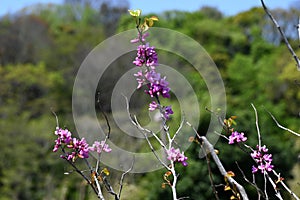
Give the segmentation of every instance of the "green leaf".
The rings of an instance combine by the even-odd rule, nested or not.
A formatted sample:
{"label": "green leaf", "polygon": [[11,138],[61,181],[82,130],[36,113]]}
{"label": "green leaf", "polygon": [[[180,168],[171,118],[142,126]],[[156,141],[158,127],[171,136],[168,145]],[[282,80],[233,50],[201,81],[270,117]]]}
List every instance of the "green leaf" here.
{"label": "green leaf", "polygon": [[139,9],[135,10],[128,10],[129,14],[134,17],[139,17],[140,16],[142,11]]}

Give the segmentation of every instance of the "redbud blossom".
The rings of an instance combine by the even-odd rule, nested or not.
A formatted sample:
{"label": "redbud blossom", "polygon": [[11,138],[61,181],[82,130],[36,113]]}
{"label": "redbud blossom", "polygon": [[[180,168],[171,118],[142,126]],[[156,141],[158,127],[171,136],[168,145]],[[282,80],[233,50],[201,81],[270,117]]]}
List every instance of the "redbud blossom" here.
{"label": "redbud blossom", "polygon": [[108,153],[112,151],[112,150],[109,146],[109,145],[104,142],[106,141],[100,141],[102,142],[96,141],[95,141],[93,145],[90,147],[89,148],[90,151],[96,151],[97,153],[101,153],[103,151]]}
{"label": "redbud blossom", "polygon": [[240,133],[236,131],[234,131],[229,137],[229,144],[234,144],[235,142],[239,143],[240,142],[245,142],[247,139],[247,137],[245,137],[243,132],[241,133]]}
{"label": "redbud blossom", "polygon": [[268,150],[265,145],[261,147],[257,146],[257,149],[259,150],[254,150],[252,154],[251,152],[251,157],[254,159],[258,166],[252,166],[252,173],[256,173],[259,170],[261,170],[261,173],[264,173],[266,171],[272,171],[274,167],[275,166],[271,164],[272,160],[272,154],[265,154],[269,151]]}
{"label": "redbud blossom", "polygon": [[149,111],[153,111],[158,108],[158,104],[154,101],[152,101],[149,105]]}
{"label": "redbud blossom", "polygon": [[150,47],[148,43],[145,45],[139,45],[137,49],[137,56],[133,62],[136,66],[140,67],[144,64],[149,67],[151,66],[153,67],[158,66],[158,61],[157,54],[155,50],[155,47]]}
{"label": "redbud blossom", "polygon": [[179,148],[175,149],[176,148],[172,147],[168,150],[166,150],[167,152],[167,159],[171,161],[177,162],[181,162],[183,166],[187,166],[189,164],[185,161],[188,159],[184,154],[184,152],[180,153],[180,149]]}
{"label": "redbud blossom", "polygon": [[171,106],[166,106],[164,109],[164,117],[168,120],[171,114],[173,114],[173,110],[172,110]]}
{"label": "redbud blossom", "polygon": [[141,39],[141,42],[145,43],[146,41],[146,37],[150,36],[149,35],[149,34],[147,31],[144,35],[143,33],[141,38],[139,33],[138,36],[138,37],[134,39],[133,39],[129,42],[133,43],[137,43],[140,42]]}
{"label": "redbud blossom", "polygon": [[69,130],[65,129],[62,129],[58,127],[56,127],[55,133],[58,137],[55,141],[55,143],[53,151],[56,152],[61,145],[70,143],[72,140],[72,134]]}

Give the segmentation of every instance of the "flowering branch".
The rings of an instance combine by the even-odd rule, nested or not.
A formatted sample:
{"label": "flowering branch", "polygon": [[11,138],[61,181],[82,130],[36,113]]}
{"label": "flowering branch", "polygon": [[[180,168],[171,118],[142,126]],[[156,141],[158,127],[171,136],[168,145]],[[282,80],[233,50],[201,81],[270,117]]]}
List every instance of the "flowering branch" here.
{"label": "flowering branch", "polygon": [[206,137],[198,135],[198,133],[197,132],[197,136],[202,142],[203,147],[209,152],[212,157],[218,168],[220,173],[225,177],[232,186],[234,188],[235,186],[238,190],[243,200],[247,200],[248,198],[248,197],[245,190],[242,185],[239,184],[235,179],[228,175],[228,173],[225,169],[222,163],[216,153],[212,145],[207,139]]}
{"label": "flowering branch", "polygon": [[[170,91],[169,84],[165,76],[163,78],[161,74],[156,72],[156,67],[159,66],[157,53],[154,46],[151,46],[147,43],[145,38],[150,34],[145,32],[154,24],[154,21],[158,21],[158,18],[154,16],[150,18],[144,18],[144,23],[141,24],[141,20],[140,16],[141,12],[140,10],[129,10],[129,12],[135,19],[138,36],[136,39],[131,40],[132,43],[141,43],[137,49],[137,55],[133,63],[136,67],[140,68],[144,67],[144,70],[140,69],[135,75],[138,84],[137,89],[143,88],[144,84],[147,88],[144,92],[154,99],[149,105],[149,111],[157,110],[160,112],[163,129],[163,133],[167,138],[167,142],[165,143],[153,132],[140,126],[136,117],[134,115],[133,119],[129,116],[132,122],[142,133],[146,139],[150,148],[158,160],[168,171],[164,177],[166,184],[170,186],[172,191],[173,199],[177,200],[176,186],[178,177],[175,167],[175,163],[180,162],[183,166],[187,166],[187,158],[179,148],[175,149],[173,143],[181,128],[183,123],[181,125],[177,131],[172,137],[169,131],[169,127],[167,123],[173,113],[171,106],[163,106],[160,102],[160,98],[170,98]],[[169,165],[164,163],[155,152],[153,147],[148,138],[147,133],[154,137],[160,144],[167,155],[167,159],[169,160]],[[172,174],[173,179],[172,182],[168,180],[168,176]],[[127,110],[129,110],[128,105],[128,99],[127,102]]]}
{"label": "flowering branch", "polygon": [[192,128],[192,129],[195,133],[198,140],[200,141],[201,147],[205,149],[205,152],[209,152],[221,174],[222,175],[224,176],[225,180],[229,182],[229,183],[232,187],[230,188],[236,188],[238,191],[243,200],[247,200],[249,199],[245,190],[242,185],[239,184],[225,169],[222,163],[217,155],[213,146],[207,139],[205,136],[200,136],[195,128],[188,122],[186,124]]}
{"label": "flowering branch", "polygon": [[244,180],[255,188],[257,192],[258,198],[259,200],[261,197],[262,196],[265,200],[266,198],[263,192],[257,185],[255,182],[255,178],[252,182],[248,180],[245,174],[241,168],[240,167],[238,163],[236,161],[236,164],[242,175]]}

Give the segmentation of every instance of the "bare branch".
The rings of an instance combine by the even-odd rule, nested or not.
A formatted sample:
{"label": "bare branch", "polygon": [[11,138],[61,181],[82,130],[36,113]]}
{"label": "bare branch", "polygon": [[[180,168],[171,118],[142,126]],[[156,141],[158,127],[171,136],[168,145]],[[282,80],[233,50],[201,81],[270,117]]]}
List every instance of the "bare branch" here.
{"label": "bare branch", "polygon": [[107,116],[103,109],[101,104],[100,101],[100,93],[98,93],[97,103],[102,114],[106,122],[107,128],[108,126],[108,131],[105,137],[103,146],[101,148],[100,153],[98,153],[98,158],[97,160],[95,170],[97,174],[100,167],[100,163],[101,155],[106,143],[110,136],[111,131],[111,127]]}
{"label": "bare branch", "polygon": [[115,200],[119,200],[118,195],[114,190],[109,182],[106,177],[105,175],[103,178],[103,183],[108,193],[114,196],[115,198]]}
{"label": "bare branch", "polygon": [[240,167],[238,163],[239,162],[235,162],[243,177],[245,181],[254,187],[255,187],[256,190],[258,195],[258,200],[260,200],[261,196],[262,195],[264,199],[266,198],[262,190],[256,185],[255,181],[252,182],[248,180],[242,169]]}
{"label": "bare branch", "polygon": [[266,14],[267,14],[274,24],[278,30],[281,35],[281,36],[283,39],[288,49],[292,55],[296,63],[298,71],[300,71],[300,61],[298,57],[291,46],[286,36],[277,22],[271,13],[266,6],[263,0],[261,0],[262,5]]}
{"label": "bare branch", "polygon": [[98,93],[97,103],[102,114],[105,119],[108,129],[108,130],[107,136],[109,139],[111,131],[111,127],[107,116],[104,111],[100,102],[100,93]]}
{"label": "bare branch", "polygon": [[[80,170],[79,170],[73,162],[64,158],[73,168],[77,173],[83,177],[92,188],[94,192],[98,195],[99,193],[100,192],[96,189],[99,187],[95,188],[95,187],[86,175]],[[64,150],[63,152],[65,153]]]}
{"label": "bare branch", "polygon": [[261,137],[258,121],[258,116],[257,111],[254,105],[251,103],[252,108],[253,107],[255,114],[256,121],[256,125],[258,137],[258,145],[260,149],[261,147]]}
{"label": "bare branch", "polygon": [[59,127],[59,123],[58,118],[54,110],[51,108],[51,111],[54,116],[55,116],[56,122],[56,127]]}
{"label": "bare branch", "polygon": [[100,185],[96,176],[94,176],[94,180],[98,189],[98,194],[97,194],[99,199],[101,200],[105,200],[103,195],[102,192]]}
{"label": "bare branch", "polygon": [[[213,193],[214,193],[216,200],[219,200],[218,193],[214,184],[212,174],[212,170],[210,164],[210,160],[207,154],[205,154],[206,160],[207,161],[207,165],[209,173],[209,177],[212,189],[213,189]],[[201,144],[201,147],[205,153],[205,150],[203,146]]]}
{"label": "bare branch", "polygon": [[132,164],[130,168],[128,170],[123,173],[122,174],[120,180],[120,184],[119,182],[120,186],[118,194],[118,199],[120,199],[122,190],[123,188],[123,181],[126,175],[127,174],[132,170],[134,165],[135,159],[133,158]]}
{"label": "bare branch", "polygon": [[242,185],[241,185],[233,178],[229,176],[227,176],[227,173],[224,167],[219,158],[214,150],[213,146],[210,143],[205,136],[200,136],[200,138],[202,141],[205,149],[209,151],[220,172],[224,177],[227,177],[228,182],[236,187],[240,193],[243,199],[243,200],[247,200],[249,199],[247,195],[245,190]]}
{"label": "bare branch", "polygon": [[276,186],[276,185],[272,179],[266,171],[264,172],[264,176],[266,179],[266,176],[273,187],[274,191],[275,191],[275,195],[278,199],[283,200],[283,199],[279,191]]}
{"label": "bare branch", "polygon": [[273,169],[272,171],[275,176],[277,176],[278,180],[281,180],[279,181],[280,183],[285,189],[294,199],[299,200],[300,200],[300,198],[288,188],[288,186],[283,182],[284,181],[279,179],[281,179],[280,174],[276,173],[275,169],[274,171]]}
{"label": "bare branch", "polygon": [[[143,131],[145,130],[150,131],[151,134],[153,135],[163,148],[165,150],[167,149],[163,142],[156,136],[156,134],[149,130],[143,128],[137,123],[135,123],[137,128],[138,128],[138,129],[144,136],[152,152],[156,158],[167,170],[171,170],[171,168],[166,165],[160,158],[156,153],[155,150],[148,137]],[[132,121],[133,123],[135,122],[133,121]]]}
{"label": "bare branch", "polygon": [[243,200],[247,200],[249,199],[245,190],[243,186],[238,183],[235,179],[229,176],[227,176],[227,173],[222,163],[216,153],[213,146],[207,139],[205,136],[200,136],[195,128],[188,122],[185,123],[190,126],[192,128],[196,135],[199,140],[202,141],[204,150],[205,148],[204,152],[207,151],[210,153],[219,170],[219,171],[225,178],[226,176],[229,183],[237,188]]}
{"label": "bare branch", "polygon": [[172,138],[170,144],[171,142],[171,146],[174,141],[177,135],[178,135],[182,128],[185,122],[185,118],[183,118],[181,122],[179,127]]}
{"label": "bare branch", "polygon": [[167,149],[165,145],[156,134],[152,132],[152,131],[142,127],[139,123],[136,117],[136,116],[131,117],[131,115],[129,111],[129,105],[128,98],[124,95],[123,95],[125,99],[126,103],[126,107],[129,119],[134,126],[142,133],[145,138],[150,148],[154,155],[157,159],[167,170],[171,170],[159,157],[156,153],[153,146],[150,141],[147,135],[147,133],[148,133],[155,137],[155,138],[160,144],[165,151],[167,150]]}
{"label": "bare branch", "polygon": [[300,134],[285,127],[279,124],[279,123],[273,115],[267,110],[267,111],[274,121],[278,127],[295,135],[299,137],[300,137]]}

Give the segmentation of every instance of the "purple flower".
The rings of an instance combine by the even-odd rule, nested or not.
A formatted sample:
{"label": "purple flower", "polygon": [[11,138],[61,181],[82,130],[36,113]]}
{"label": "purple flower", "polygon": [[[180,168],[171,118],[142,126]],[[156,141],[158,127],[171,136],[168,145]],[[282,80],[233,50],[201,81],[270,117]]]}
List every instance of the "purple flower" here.
{"label": "purple flower", "polygon": [[60,157],[68,160],[72,160],[74,162],[76,158],[88,158],[89,156],[89,150],[88,148],[89,146],[84,137],[80,140],[76,138],[72,138],[72,133],[68,130],[57,127],[55,133],[58,137],[55,141],[55,143],[53,151],[56,152],[60,146],[64,149],[65,155],[61,155]]}
{"label": "purple flower", "polygon": [[56,127],[55,134],[55,135],[59,136],[58,137],[55,141],[55,143],[54,147],[53,152],[56,152],[57,151],[59,147],[61,147],[62,144],[69,144],[72,140],[72,133],[67,129],[62,129],[58,127]]}
{"label": "purple flower", "polygon": [[176,148],[172,147],[168,150],[166,150],[167,152],[167,159],[171,161],[177,162],[181,162],[183,166],[187,166],[188,165],[186,161],[188,159],[184,154],[184,152],[180,153],[180,149],[179,148],[175,149]]}
{"label": "purple flower", "polygon": [[140,40],[141,39],[141,43],[142,41],[143,43],[146,42],[146,38],[147,36],[148,38],[149,34],[147,31],[144,35],[143,33],[141,38],[140,37],[140,34],[138,34],[138,37],[134,39],[133,39],[129,42],[134,43],[138,43]]}
{"label": "purple flower", "polygon": [[263,159],[267,162],[272,162],[272,154],[265,154],[264,156],[263,154]]}
{"label": "purple flower", "polygon": [[168,120],[170,115],[174,113],[171,107],[172,106],[166,106],[164,109],[164,115],[165,119],[167,119]]}
{"label": "purple flower", "polygon": [[259,169],[254,166],[252,166],[252,173],[256,173],[258,170]]}
{"label": "purple flower", "polygon": [[271,165],[271,162],[267,162],[265,165],[265,170],[270,171],[272,171],[274,167],[274,165]]}
{"label": "purple flower", "polygon": [[[260,151],[267,152],[268,152],[268,147],[267,149],[265,144],[264,146],[260,147]],[[258,145],[257,148],[259,148]]]}
{"label": "purple flower", "polygon": [[155,111],[153,110],[157,109],[158,105],[155,101],[152,101],[149,105],[149,111]]}
{"label": "purple flower", "polygon": [[255,173],[259,170],[257,169],[261,170],[261,173],[263,173],[266,171],[272,171],[272,170],[274,167],[275,166],[271,164],[272,160],[272,154],[267,154],[268,150],[265,145],[261,147],[260,148],[257,144],[257,150],[254,150],[252,154],[251,152],[251,157],[254,159],[258,166],[257,167],[253,166],[252,169],[252,173]]}
{"label": "purple flower", "polygon": [[161,78],[161,75],[154,70],[150,70],[152,71],[146,73],[145,76],[145,77],[149,83],[147,84],[148,88],[148,91],[145,92],[147,93],[152,97],[156,96],[157,97],[160,95],[165,98],[170,98],[170,93],[169,95],[170,88],[168,87],[169,83],[166,81],[166,77]]}
{"label": "purple flower", "polygon": [[167,151],[167,156],[168,154],[167,159],[173,161],[177,161],[177,157],[179,153],[180,155],[180,151],[178,147],[178,149],[176,149],[173,147],[172,147],[168,150]]}
{"label": "purple flower", "polygon": [[229,144],[234,144],[236,140],[237,143],[241,142],[245,142],[247,139],[247,137],[245,137],[243,131],[242,133],[236,132],[238,131],[234,131],[229,137]]}
{"label": "purple flower", "polygon": [[89,146],[85,139],[86,138],[83,138],[80,140],[76,138],[73,138],[73,140],[71,144],[70,144],[66,146],[74,151],[70,154],[74,155],[72,157],[73,162],[75,160],[77,156],[80,158],[88,158],[89,156]]}
{"label": "purple flower", "polygon": [[140,67],[144,64],[149,67],[151,66],[156,67],[154,66],[158,66],[158,59],[157,54],[155,50],[155,47],[150,47],[148,43],[145,45],[139,45],[137,51],[137,56],[133,62],[136,66]]}
{"label": "purple flower", "polygon": [[137,89],[141,88],[144,83],[145,85],[146,80],[142,71],[141,69],[140,71],[133,75],[138,78],[136,78],[136,79],[138,83]]}
{"label": "purple flower", "polygon": [[112,151],[112,150],[109,146],[109,145],[104,142],[106,141],[100,141],[102,142],[96,141],[95,141],[93,145],[90,147],[89,148],[90,151],[96,151],[97,153],[101,153],[103,151],[108,153]]}

